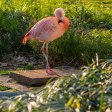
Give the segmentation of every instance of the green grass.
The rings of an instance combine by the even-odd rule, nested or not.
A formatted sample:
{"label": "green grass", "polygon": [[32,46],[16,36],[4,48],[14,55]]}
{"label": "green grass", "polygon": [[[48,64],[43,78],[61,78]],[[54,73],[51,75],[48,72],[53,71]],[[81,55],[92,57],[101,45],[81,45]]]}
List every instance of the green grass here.
{"label": "green grass", "polygon": [[[9,75],[11,71],[9,70],[0,70],[0,75]],[[5,91],[11,89],[3,85],[0,85],[0,91]]]}
{"label": "green grass", "polygon": [[52,65],[54,66],[57,64],[67,64],[72,61],[72,63],[84,63],[88,61],[90,62],[92,57],[93,59],[96,53],[98,53],[100,57],[105,59],[107,58],[111,58],[112,56],[112,2],[109,0],[102,0],[104,1],[96,0],[95,1],[91,0],[87,1],[87,0],[82,1],[78,0],[77,1],[73,0],[40,0],[42,1],[34,0],[35,1],[29,0],[30,1],[22,0],[12,0],[6,1],[8,0],[2,0],[0,3],[0,12],[1,10],[0,17],[0,27],[1,25],[0,34],[0,55],[4,56],[3,55],[3,53],[23,51],[28,52],[34,52],[37,57],[40,55],[40,48],[41,44],[36,44],[31,42],[25,46],[22,46],[21,41],[22,43],[22,39],[27,31],[35,24],[35,22],[40,20],[45,17],[49,16],[53,16],[54,11],[57,7],[61,7],[65,9],[66,16],[70,19],[71,25],[67,32],[62,36],[62,38],[56,40],[50,43],[49,48],[52,59],[53,60]]}
{"label": "green grass", "polygon": [[[15,70],[33,70],[34,69],[34,65],[30,63],[26,65],[21,67],[17,67]],[[8,75],[12,72],[14,71],[9,69],[11,68],[8,69],[0,70],[0,75]]]}
{"label": "green grass", "polygon": [[0,75],[9,75],[11,71],[9,70],[0,70]]}
{"label": "green grass", "polygon": [[33,70],[34,69],[34,65],[29,63],[30,64],[26,64],[28,65],[21,67],[15,69],[17,70]]}
{"label": "green grass", "polygon": [[10,90],[9,89],[11,88],[5,87],[7,86],[0,85],[0,91]]}

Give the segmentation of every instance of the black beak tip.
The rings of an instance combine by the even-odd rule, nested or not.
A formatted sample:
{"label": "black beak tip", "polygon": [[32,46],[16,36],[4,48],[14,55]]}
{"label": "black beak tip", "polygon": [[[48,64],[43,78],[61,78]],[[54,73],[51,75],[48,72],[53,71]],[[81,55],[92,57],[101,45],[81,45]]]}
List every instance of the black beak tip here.
{"label": "black beak tip", "polygon": [[60,20],[57,22],[60,23],[64,21]]}

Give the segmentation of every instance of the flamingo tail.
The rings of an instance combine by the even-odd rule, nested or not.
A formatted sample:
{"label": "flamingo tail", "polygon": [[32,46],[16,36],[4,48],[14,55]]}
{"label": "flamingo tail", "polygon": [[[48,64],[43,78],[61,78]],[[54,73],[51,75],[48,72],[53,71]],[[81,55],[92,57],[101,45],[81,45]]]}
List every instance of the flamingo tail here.
{"label": "flamingo tail", "polygon": [[30,34],[29,32],[27,33],[26,34],[23,39],[22,44],[24,44],[25,45],[27,41]]}

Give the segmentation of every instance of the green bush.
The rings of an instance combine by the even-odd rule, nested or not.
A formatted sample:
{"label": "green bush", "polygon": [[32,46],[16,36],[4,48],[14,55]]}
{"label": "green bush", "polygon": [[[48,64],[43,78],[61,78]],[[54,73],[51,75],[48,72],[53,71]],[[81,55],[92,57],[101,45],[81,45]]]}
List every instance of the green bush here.
{"label": "green bush", "polygon": [[20,11],[16,11],[11,9],[12,10],[5,9],[7,10],[4,10],[0,9],[0,21],[1,19],[0,24],[1,28],[0,29],[0,54],[9,52],[14,51],[15,51],[21,47],[22,39],[25,33],[28,26],[28,22],[27,22],[26,18],[22,18],[24,17]]}
{"label": "green bush", "polygon": [[[36,51],[40,53],[39,49],[41,44],[35,45],[31,42],[26,47],[21,45],[22,39],[27,31],[38,21],[45,17],[49,16],[53,16],[54,11],[57,7],[61,7],[65,9],[66,16],[70,19],[71,24],[68,30],[61,38],[54,41],[50,43],[49,48],[50,54],[53,60],[55,65],[56,65],[58,61],[58,64],[64,63],[67,64],[71,62],[74,63],[77,61],[80,63],[83,62],[81,63],[87,62],[84,60],[86,60],[90,61],[94,56],[96,52],[98,53],[101,58],[111,58],[112,56],[112,32],[111,34],[112,28],[112,15],[111,17],[112,12],[111,8],[112,4],[110,4],[110,2],[105,1],[103,2],[99,1],[95,1],[93,2],[92,0],[87,2],[86,0],[82,1],[68,0],[40,0],[42,1],[34,0],[35,1],[29,0],[23,0],[25,1],[19,0],[20,1],[14,0],[2,0],[0,6],[1,6],[0,11],[0,27],[1,25],[0,32],[0,55],[4,53],[17,51],[18,52],[22,51],[29,52],[29,50],[33,52],[36,54],[39,54],[35,52]],[[31,46],[30,48],[31,45],[34,51],[32,51]]]}

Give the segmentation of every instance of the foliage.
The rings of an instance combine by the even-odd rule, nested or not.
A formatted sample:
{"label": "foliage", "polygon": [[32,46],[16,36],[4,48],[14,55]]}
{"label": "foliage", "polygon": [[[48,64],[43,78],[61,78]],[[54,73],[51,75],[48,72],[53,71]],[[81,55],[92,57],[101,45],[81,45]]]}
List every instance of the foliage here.
{"label": "foliage", "polygon": [[[20,48],[21,48],[21,43],[23,35],[27,28],[27,23],[28,25],[26,18],[24,19],[21,12],[19,11],[17,11],[12,8],[13,9],[8,10],[10,9],[4,9],[6,10],[0,9],[1,14],[0,12],[0,21],[1,19],[0,24],[1,28],[0,29],[0,54],[3,54],[7,52],[15,51]],[[10,5],[7,7],[11,7]]]}
{"label": "foliage", "polygon": [[11,88],[5,87],[7,86],[0,85],[0,91],[10,90],[9,89]]}
{"label": "foliage", "polygon": [[31,45],[34,50],[34,54],[38,54],[40,53],[40,49],[41,44],[34,45],[36,44],[31,42],[25,46],[22,46],[21,41],[22,43],[22,39],[27,31],[38,21],[45,17],[49,16],[53,16],[54,11],[57,7],[61,7],[65,9],[66,16],[70,19],[71,25],[68,31],[59,39],[50,43],[49,47],[51,56],[54,60],[54,64],[59,63],[57,64],[63,63],[61,62],[68,64],[71,60],[75,60],[71,62],[76,62],[77,60],[81,63],[85,62],[86,59],[91,60],[94,56],[96,52],[99,54],[100,58],[111,58],[112,56],[112,15],[111,17],[112,12],[111,8],[112,6],[112,2],[109,1],[111,0],[98,1],[88,0],[90,1],[85,0],[81,1],[81,0],[74,1],[76,0],[39,0],[41,1],[35,0],[18,0],[20,1],[14,0],[4,0],[0,1],[0,27],[1,25],[0,32],[0,56],[4,53],[17,51],[23,51],[27,52],[32,51],[31,46],[30,48]]}
{"label": "foliage", "polygon": [[9,70],[0,70],[0,75],[9,75],[11,71]]}
{"label": "foliage", "polygon": [[97,111],[104,112],[107,110],[110,112],[112,111],[112,95],[111,97],[112,91],[112,60],[105,60],[107,61],[101,60],[99,62],[97,57],[95,62],[93,59],[93,63],[91,65],[83,67],[81,70],[82,70],[82,73],[80,74],[74,74],[66,76],[55,81],[47,85],[43,88],[40,90],[36,92],[33,93],[35,94],[30,93],[14,97],[8,100],[1,103],[1,111],[16,112],[18,111],[33,112],[80,112],[92,111],[99,112]]}

